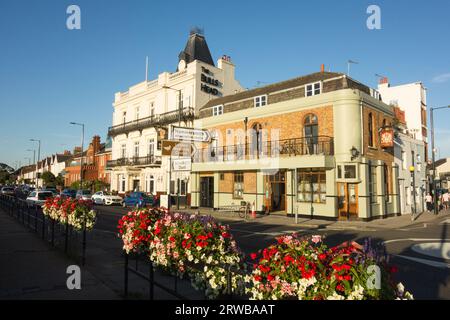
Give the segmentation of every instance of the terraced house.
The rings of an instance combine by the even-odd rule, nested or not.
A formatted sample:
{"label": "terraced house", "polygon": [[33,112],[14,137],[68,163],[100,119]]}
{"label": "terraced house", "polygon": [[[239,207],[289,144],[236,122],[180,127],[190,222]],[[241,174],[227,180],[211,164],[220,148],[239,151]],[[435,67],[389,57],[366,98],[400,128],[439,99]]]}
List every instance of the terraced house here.
{"label": "terraced house", "polygon": [[179,194],[184,200],[188,201],[190,171],[176,171],[169,173],[171,166],[170,157],[162,155],[162,141],[171,138],[171,128],[175,126],[192,127],[194,117],[199,108],[212,99],[241,91],[241,87],[234,77],[235,66],[227,56],[220,57],[215,65],[204,36],[200,30],[192,30],[185,47],[178,57],[178,64],[175,72],[161,72],[155,80],[146,80],[130,87],[126,92],[116,92],[113,105],[114,109],[111,126],[108,133],[112,138],[112,160],[107,163],[107,168],[111,175],[111,189],[123,194],[128,191],[138,190],[154,194]]}
{"label": "terraced house", "polygon": [[197,145],[198,150],[193,159],[191,178],[192,207],[208,207],[217,209],[244,201],[254,205],[257,211],[331,219],[358,219],[367,220],[399,214],[398,188],[395,183],[398,173],[393,154],[391,127],[394,117],[393,107],[383,103],[377,91],[341,73],[325,72],[322,65],[322,71],[315,73],[209,101],[200,111],[194,127],[208,130],[213,138],[210,144]]}

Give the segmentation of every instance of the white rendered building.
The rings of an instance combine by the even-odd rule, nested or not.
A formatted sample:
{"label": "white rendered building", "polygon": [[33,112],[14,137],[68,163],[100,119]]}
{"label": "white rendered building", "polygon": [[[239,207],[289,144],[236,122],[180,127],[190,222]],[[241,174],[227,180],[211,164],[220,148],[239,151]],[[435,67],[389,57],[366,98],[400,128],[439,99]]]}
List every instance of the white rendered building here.
{"label": "white rendered building", "polygon": [[107,133],[112,137],[112,160],[108,162],[107,168],[111,173],[111,189],[120,193],[131,191],[142,191],[154,194],[179,194],[187,199],[189,192],[189,183],[190,171],[171,171],[169,164],[173,160],[166,156],[162,156],[161,149],[162,140],[171,138],[171,126],[192,127],[195,114],[205,103],[214,98],[235,93],[244,90],[235,78],[235,67],[227,56],[220,57],[215,66],[203,34],[191,32],[185,48],[180,54],[177,71],[172,73],[166,72],[159,74],[157,79],[141,82],[131,87],[125,92],[117,92],[115,95],[112,125]]}

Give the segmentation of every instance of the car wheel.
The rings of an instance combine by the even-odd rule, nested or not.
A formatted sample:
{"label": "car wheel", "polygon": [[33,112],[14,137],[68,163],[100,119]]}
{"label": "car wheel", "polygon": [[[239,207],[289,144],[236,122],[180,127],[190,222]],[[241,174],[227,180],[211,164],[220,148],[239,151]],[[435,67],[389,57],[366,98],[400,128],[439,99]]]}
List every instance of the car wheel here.
{"label": "car wheel", "polygon": [[104,198],[102,201],[103,206],[104,205],[106,205],[106,202]]}

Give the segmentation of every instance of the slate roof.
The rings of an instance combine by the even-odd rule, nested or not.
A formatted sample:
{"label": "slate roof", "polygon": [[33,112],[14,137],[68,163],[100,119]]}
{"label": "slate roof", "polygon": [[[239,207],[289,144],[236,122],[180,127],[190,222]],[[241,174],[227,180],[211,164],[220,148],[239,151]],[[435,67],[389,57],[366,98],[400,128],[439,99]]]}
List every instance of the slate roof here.
{"label": "slate roof", "polygon": [[196,32],[191,32],[191,33],[187,42],[185,48],[179,55],[179,61],[184,60],[187,64],[196,60],[201,61],[214,66],[214,63],[209,49],[205,39],[204,35]]}

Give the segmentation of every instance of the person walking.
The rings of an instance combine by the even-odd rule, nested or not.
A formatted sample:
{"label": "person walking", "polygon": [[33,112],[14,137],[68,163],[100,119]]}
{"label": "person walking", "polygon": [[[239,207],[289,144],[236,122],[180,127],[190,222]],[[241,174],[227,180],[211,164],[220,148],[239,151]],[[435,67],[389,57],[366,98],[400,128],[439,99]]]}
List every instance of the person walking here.
{"label": "person walking", "polygon": [[444,210],[448,210],[449,208],[450,195],[447,189],[443,194],[442,196],[442,200],[443,208]]}
{"label": "person walking", "polygon": [[425,198],[426,202],[427,211],[430,212],[432,211],[433,202],[433,198],[430,193],[428,193]]}

